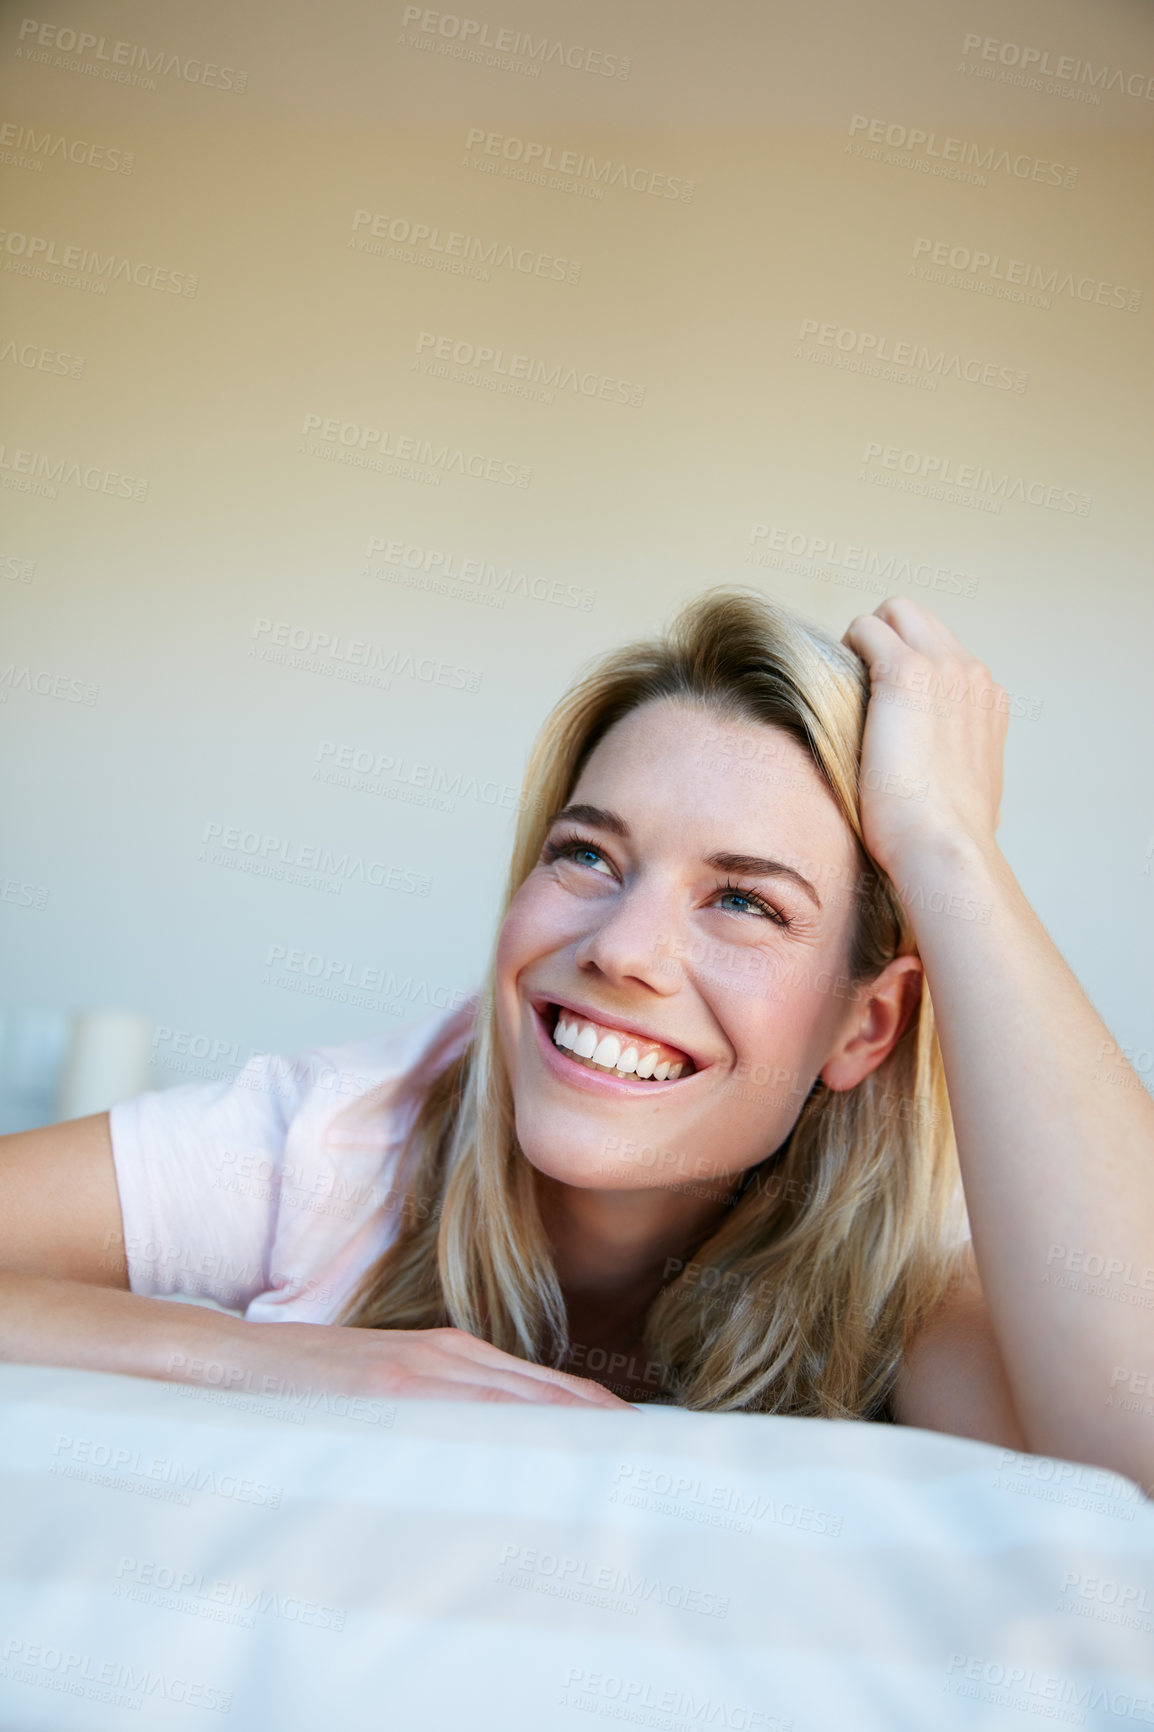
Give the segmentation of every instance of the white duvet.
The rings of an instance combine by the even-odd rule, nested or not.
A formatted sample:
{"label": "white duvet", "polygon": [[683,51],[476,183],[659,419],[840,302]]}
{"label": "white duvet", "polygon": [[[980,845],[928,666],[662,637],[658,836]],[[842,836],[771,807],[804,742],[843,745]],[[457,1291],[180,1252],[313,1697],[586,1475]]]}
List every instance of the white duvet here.
{"label": "white duvet", "polygon": [[303,1390],[278,1401],[50,1368],[0,1366],[0,1724],[6,1731],[236,1727],[285,1732],[591,1732],[600,1720],[677,1732],[726,1727],[740,1732],[945,1732],[1056,1723],[1112,1732],[1154,1723],[1154,1508],[1129,1481],[1099,1470],[894,1426],[647,1410],[617,1413],[470,1403],[327,1402]]}

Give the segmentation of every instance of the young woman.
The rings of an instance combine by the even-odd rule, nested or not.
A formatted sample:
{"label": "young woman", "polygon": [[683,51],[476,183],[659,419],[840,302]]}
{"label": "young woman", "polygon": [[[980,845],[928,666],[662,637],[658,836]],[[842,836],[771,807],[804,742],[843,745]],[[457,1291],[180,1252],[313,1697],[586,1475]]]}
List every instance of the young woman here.
{"label": "young woman", "polygon": [[[234,1081],[147,1094],[98,1116],[0,1139],[0,1355],[230,1387],[603,1405],[662,1400],[700,1409],[894,1420],[1112,1468],[1154,1488],[1154,1415],[1131,1393],[1154,1383],[1154,1106],[1049,940],[996,846],[1009,696],[933,614],[902,597],[854,620],[841,644],[751,591],[719,588],[686,606],[664,638],[610,653],[558,703],[532,753],[497,942],[478,998],[386,1037],[251,1065]],[[162,1302],[171,1293],[212,1298],[236,1312]]]}

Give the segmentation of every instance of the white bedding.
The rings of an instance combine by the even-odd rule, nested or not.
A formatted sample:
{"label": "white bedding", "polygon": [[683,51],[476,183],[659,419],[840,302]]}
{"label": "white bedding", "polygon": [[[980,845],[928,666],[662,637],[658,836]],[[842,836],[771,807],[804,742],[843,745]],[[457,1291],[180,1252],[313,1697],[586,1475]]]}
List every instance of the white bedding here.
{"label": "white bedding", "polygon": [[1042,1721],[1112,1731],[1154,1723],[1154,1508],[1130,1482],[1101,1471],[900,1427],[653,1410],[617,1413],[506,1405],[363,1402],[338,1415],[306,1395],[277,1401],[51,1368],[0,1366],[0,1728],[244,1728],[324,1732],[588,1732],[600,1719],[676,1732],[725,1727],[747,1732],[947,1732],[964,1727],[1019,1729]]}

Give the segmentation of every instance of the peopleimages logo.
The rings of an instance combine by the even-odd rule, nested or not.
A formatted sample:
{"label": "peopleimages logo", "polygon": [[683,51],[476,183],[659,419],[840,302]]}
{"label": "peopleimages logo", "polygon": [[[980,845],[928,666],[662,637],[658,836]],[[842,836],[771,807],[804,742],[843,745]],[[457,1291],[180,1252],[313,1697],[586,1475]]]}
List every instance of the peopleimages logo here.
{"label": "peopleimages logo", "polygon": [[422,805],[439,805],[452,813],[457,799],[471,799],[489,806],[522,810],[522,801],[517,787],[490,779],[480,782],[476,776],[441,765],[375,750],[371,747],[327,740],[319,743],[313,756],[319,762],[312,779],[403,797]]}
{"label": "peopleimages logo", "polygon": [[29,370],[45,371],[52,374],[80,378],[83,374],[85,363],[84,358],[8,337],[0,343],[0,362],[10,362]]}
{"label": "peopleimages logo", "polygon": [[[58,157],[79,165],[88,166],[110,172],[133,173],[135,153],[50,132],[37,132],[34,126],[8,122],[0,125],[0,145],[11,151],[31,153],[16,166],[31,166],[40,170],[43,162],[33,159]],[[2,160],[13,162],[14,158],[4,155]]]}
{"label": "peopleimages logo", "polygon": [[852,140],[862,134],[871,144],[882,145],[907,153],[910,166],[920,166],[919,157],[939,160],[943,170],[949,165],[986,172],[1001,172],[1016,178],[1069,188],[1075,187],[1079,172],[1078,168],[1023,153],[1015,153],[962,138],[855,114],[850,118],[849,135]]}
{"label": "peopleimages logo", "polygon": [[575,285],[580,280],[582,263],[508,243],[485,239],[425,222],[359,208],[354,213],[349,247],[375,256],[397,259],[472,277],[478,280],[488,281],[490,267],[510,269],[522,274]]}
{"label": "peopleimages logo", "polygon": [[19,57],[35,61],[51,61],[54,57],[50,52],[38,53],[32,49],[30,38],[38,49],[76,56],[74,68],[118,82],[145,84],[149,88],[157,88],[154,79],[133,77],[134,72],[175,76],[183,81],[240,93],[246,88],[248,72],[159,49],[151,50],[141,44],[117,40],[109,51],[107,37],[25,18],[18,29],[19,44],[14,53]]}
{"label": "peopleimages logo", "polygon": [[569,1600],[580,1600],[636,1615],[644,1603],[651,1602],[703,1616],[721,1619],[728,1617],[731,1598],[693,1586],[632,1573],[629,1568],[541,1550],[510,1543],[503,1548],[496,1583],[548,1592]]}
{"label": "peopleimages logo", "polygon": [[[993,283],[1016,286],[1045,295],[1065,295],[1084,303],[1138,312],[1144,291],[1119,285],[1087,275],[1079,275],[1059,267],[1048,267],[981,249],[925,237],[916,237],[911,257],[943,270],[947,269],[962,275],[989,279]],[[926,275],[924,271],[911,266],[911,274]]]}
{"label": "peopleimages logo", "polygon": [[147,499],[149,484],[147,480],[78,461],[49,455],[29,448],[18,447],[14,449],[0,443],[0,480],[4,486],[55,498],[59,485],[74,485],[85,490],[143,502]]}
{"label": "peopleimages logo", "polygon": [[206,822],[199,862],[219,865],[339,894],[345,883],[356,882],[408,894],[428,896],[432,881],[429,876],[344,851],[339,854],[326,845],[308,844],[236,826],[227,827],[213,820]]}
{"label": "peopleimages logo", "polygon": [[0,667],[0,703],[7,703],[9,691],[23,690],[60,701],[78,703],[92,708],[98,701],[100,687],[94,683],[82,681],[64,674],[41,669],[34,671],[29,664],[18,665],[11,661]]}
{"label": "peopleimages logo", "polygon": [[482,671],[426,656],[418,659],[410,652],[386,648],[370,640],[347,638],[338,632],[320,631],[306,625],[260,617],[254,623],[251,637],[267,641],[251,646],[250,654],[261,660],[284,661],[289,658],[276,654],[265,654],[266,649],[288,651],[305,658],[310,671],[322,671],[329,667],[344,666],[374,672],[384,677],[386,690],[393,678],[410,678],[428,684],[474,692],[480,690]]}
{"label": "peopleimages logo", "polygon": [[36,572],[36,561],[15,555],[0,553],[0,579],[27,584],[33,582]]}
{"label": "peopleimages logo", "polygon": [[[366,565],[361,574],[385,581],[405,581],[415,587],[466,596],[476,592],[502,608],[507,597],[515,596],[588,612],[596,601],[596,592],[557,579],[547,578],[479,557],[470,557],[453,550],[432,548],[399,538],[387,539],[376,535],[369,539],[366,557],[371,561],[378,552],[385,562],[380,566]],[[448,591],[448,583],[472,586],[464,590]]]}
{"label": "peopleimages logo", "polygon": [[[438,485],[443,474],[457,473],[501,485],[528,488],[533,468],[480,452],[471,452],[430,439],[308,412],[301,431],[306,441],[299,451],[382,471],[385,459],[423,467],[434,475]],[[325,444],[312,446],[312,435]]]}
{"label": "peopleimages logo", "polygon": [[1083,1675],[1069,1676],[1043,1670],[1031,1663],[1015,1664],[984,1656],[974,1656],[956,1652],[951,1655],[943,1688],[956,1694],[1075,1725],[1084,1725],[1086,1710],[1151,1724],[1151,1698],[1132,1694],[1101,1682],[1086,1681]]}
{"label": "peopleimages logo", "polygon": [[51,1689],[75,1697],[84,1697],[129,1710],[142,1710],[148,1697],[171,1701],[184,1706],[230,1714],[233,1694],[209,1683],[149,1668],[144,1662],[111,1659],[20,1636],[8,1637],[0,1657],[0,1675],[11,1681]]}
{"label": "peopleimages logo", "polygon": [[552,145],[473,127],[468,130],[465,147],[467,152],[477,147],[482,155],[580,180],[590,180],[605,186],[618,186],[643,194],[690,203],[694,195],[695,182],[637,166],[632,166],[607,158],[600,160],[583,152],[564,150],[555,153]]}
{"label": "peopleimages logo", "polygon": [[877,463],[884,469],[944,487],[953,487],[998,501],[1015,500],[1039,507],[1087,516],[1092,508],[1092,496],[1070,489],[992,469],[976,463],[958,463],[950,456],[920,452],[867,440],[861,460],[868,465]]}
{"label": "peopleimages logo", "polygon": [[1127,72],[1105,63],[1096,68],[1091,62],[1076,57],[1062,56],[1052,60],[1050,49],[1042,49],[967,32],[963,42],[963,60],[976,55],[966,70],[976,69],[979,61],[990,62],[1008,69],[1016,69],[1028,79],[1050,78],[1075,86],[1088,86],[1095,90],[1114,90],[1139,99],[1154,100],[1154,74]]}
{"label": "peopleimages logo", "polygon": [[333,1607],[229,1579],[208,1577],[194,1569],[178,1569],[175,1565],[123,1555],[111,1588],[116,1596],[210,1617],[215,1621],[237,1623],[244,1627],[255,1627],[255,1614],[269,1615],[317,1628],[342,1631],[347,1613],[343,1607]]}
{"label": "peopleimages logo", "polygon": [[687,1732],[690,1727],[728,1728],[733,1732],[794,1732],[795,1723],[762,1708],[754,1708],[732,1699],[699,1697],[685,1691],[646,1679],[572,1666],[564,1677],[562,1704],[592,1714],[647,1726],[669,1728],[671,1732]]}
{"label": "peopleimages logo", "polygon": [[[816,564],[831,566],[864,575],[877,581],[879,593],[887,593],[895,582],[911,583],[923,589],[975,597],[978,586],[978,578],[950,567],[913,560],[828,536],[820,536],[782,526],[754,523],[748,539],[757,552],[757,543],[765,543],[766,550]],[[751,558],[748,563],[762,563]]]}
{"label": "peopleimages logo", "polygon": [[535,76],[543,65],[561,65],[571,70],[624,80],[629,78],[631,66],[629,58],[583,47],[546,36],[535,38],[528,32],[508,27],[491,28],[490,23],[406,4],[402,16],[402,26],[415,25],[420,32],[460,46],[462,57],[485,60],[486,56],[468,51],[484,49],[491,51],[486,63],[500,65],[500,55],[531,63]]}
{"label": "peopleimages logo", "polygon": [[1029,376],[1025,371],[913,341],[805,318],[801,323],[799,339],[864,360],[929,374],[937,378],[952,378],[1001,390],[1025,391]]}
{"label": "peopleimages logo", "polygon": [[56,239],[0,229],[0,249],[12,260],[21,260],[20,265],[6,261],[5,268],[26,274],[43,275],[42,266],[50,265],[83,275],[91,275],[111,281],[122,280],[143,288],[193,297],[197,291],[198,277],[113,253],[102,255],[97,249],[66,244],[59,252]]}
{"label": "peopleimages logo", "polygon": [[543,360],[517,352],[422,330],[418,335],[412,369],[512,394],[535,391],[544,401],[552,402],[556,391],[571,391],[582,396],[639,407],[644,399],[645,386],[592,370]]}

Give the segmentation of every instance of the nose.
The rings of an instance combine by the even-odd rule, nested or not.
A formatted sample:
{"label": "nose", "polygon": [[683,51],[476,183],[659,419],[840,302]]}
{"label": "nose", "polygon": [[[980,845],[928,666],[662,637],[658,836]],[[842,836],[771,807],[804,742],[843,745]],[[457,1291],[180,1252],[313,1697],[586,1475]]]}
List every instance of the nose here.
{"label": "nose", "polygon": [[685,950],[675,942],[681,921],[672,890],[665,890],[652,880],[649,884],[633,883],[610,902],[601,903],[595,923],[578,944],[573,957],[581,970],[597,972],[614,985],[640,983],[662,996],[671,996],[680,989],[685,973],[676,956]]}

